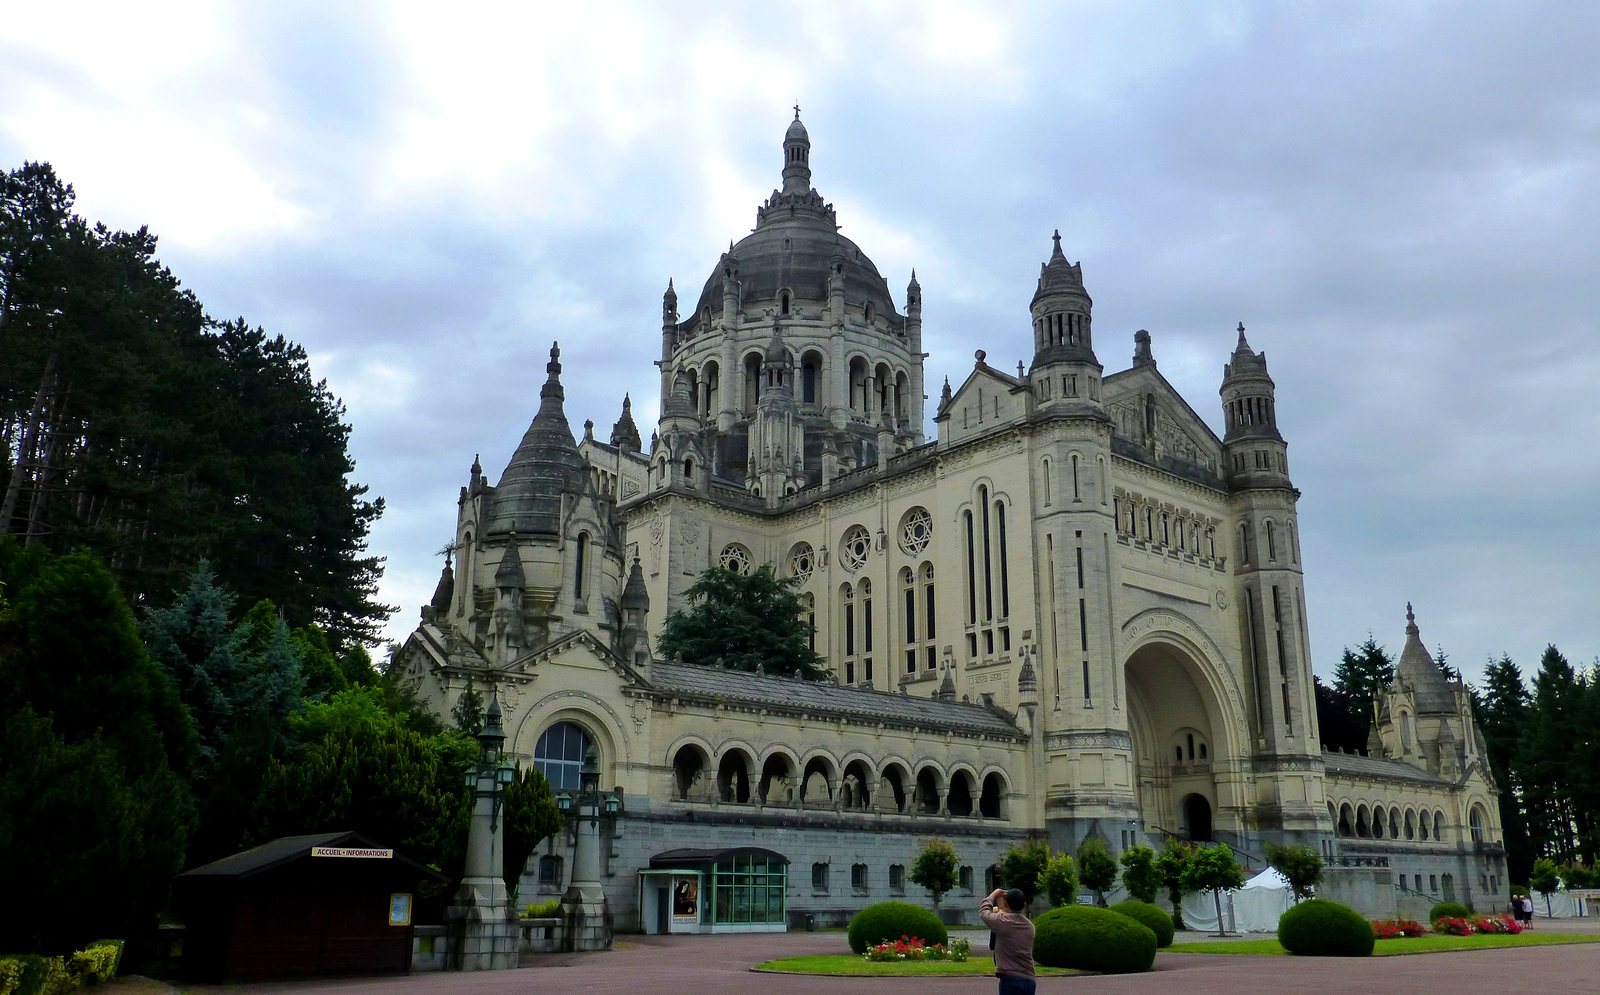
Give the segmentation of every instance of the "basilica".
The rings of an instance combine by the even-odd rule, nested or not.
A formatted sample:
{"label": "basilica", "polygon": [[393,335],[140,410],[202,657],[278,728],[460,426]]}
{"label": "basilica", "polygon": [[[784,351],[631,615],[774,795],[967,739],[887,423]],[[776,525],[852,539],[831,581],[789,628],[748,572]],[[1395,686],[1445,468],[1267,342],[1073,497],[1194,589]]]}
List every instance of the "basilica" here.
{"label": "basilica", "polygon": [[[471,682],[500,701],[510,753],[542,768],[558,791],[577,791],[586,769],[611,799],[600,848],[605,897],[622,931],[755,931],[843,919],[873,900],[928,901],[906,872],[921,840],[949,838],[961,854],[960,882],[944,906],[976,905],[1006,847],[1032,837],[1068,851],[1093,834],[1115,853],[1138,842],[1224,841],[1256,868],[1268,841],[1315,846],[1330,868],[1325,892],[1373,915],[1415,914],[1446,898],[1497,910],[1508,896],[1495,791],[1466,689],[1434,666],[1408,605],[1405,648],[1365,755],[1326,753],[1319,747],[1295,488],[1267,360],[1239,325],[1219,351],[1218,397],[1220,437],[1160,373],[1151,333],[1133,332],[1131,366],[1107,373],[1083,271],[1054,234],[1017,334],[991,345],[1007,351],[1031,335],[1031,364],[995,368],[980,347],[962,383],[925,383],[922,290],[913,272],[899,299],[812,183],[811,140],[797,113],[782,140],[781,183],[756,211],[754,230],[719,256],[697,295],[667,283],[660,330],[661,409],[646,441],[627,401],[607,437],[569,427],[559,347],[552,346],[535,416],[496,480],[475,459],[458,501],[450,561],[396,662],[443,714]],[[807,681],[662,658],[655,637],[702,570],[715,565],[746,573],[767,564],[796,582],[831,680]],[[523,902],[561,893],[571,872],[571,837],[558,834],[530,860],[518,892]]]}

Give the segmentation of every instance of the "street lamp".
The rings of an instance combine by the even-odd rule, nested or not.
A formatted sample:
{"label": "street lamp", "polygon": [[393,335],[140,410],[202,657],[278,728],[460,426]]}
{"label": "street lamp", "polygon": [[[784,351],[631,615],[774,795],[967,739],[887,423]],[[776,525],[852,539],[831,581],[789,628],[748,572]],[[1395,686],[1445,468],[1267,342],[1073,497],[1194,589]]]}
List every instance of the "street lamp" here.
{"label": "street lamp", "polygon": [[489,782],[487,793],[492,802],[491,832],[498,830],[498,817],[504,802],[504,789],[516,780],[516,770],[504,756],[503,745],[506,737],[502,727],[502,714],[496,689],[492,693],[491,701],[485,715],[485,722],[478,735],[481,751],[479,761],[465,776],[466,786],[480,793],[484,790],[482,786],[485,779]]}
{"label": "street lamp", "polygon": [[[570,918],[564,947],[569,950],[610,949],[611,941],[607,901],[601,881],[601,843],[613,837],[623,801],[615,792],[601,793],[598,785],[601,773],[597,749],[591,744],[585,751],[580,771],[580,781],[576,797],[565,790],[556,797],[556,804],[573,835],[573,872],[562,902],[563,913]],[[610,846],[607,841],[604,851],[608,862]]]}

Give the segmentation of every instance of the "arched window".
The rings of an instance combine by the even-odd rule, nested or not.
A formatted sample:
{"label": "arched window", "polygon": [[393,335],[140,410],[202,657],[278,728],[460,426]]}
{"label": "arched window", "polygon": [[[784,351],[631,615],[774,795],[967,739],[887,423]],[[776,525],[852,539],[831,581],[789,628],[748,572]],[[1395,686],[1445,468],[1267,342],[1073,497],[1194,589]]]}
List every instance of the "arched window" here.
{"label": "arched window", "polygon": [[1268,558],[1269,562],[1276,562],[1275,529],[1273,521],[1266,521],[1266,535],[1268,546]]}
{"label": "arched window", "polygon": [[579,726],[570,722],[559,722],[549,727],[538,739],[534,751],[534,765],[545,776],[553,791],[567,790],[576,791],[580,786],[580,772],[585,752],[589,745],[589,737]]}
{"label": "arched window", "polygon": [[693,486],[693,476],[694,470],[692,458],[686,457],[683,462],[683,471],[684,481],[686,485]]}
{"label": "arched window", "polygon": [[784,315],[790,314],[791,306],[791,298],[788,291],[784,291],[780,297],[780,313]]}
{"label": "arched window", "polygon": [[577,538],[575,558],[574,598],[581,599],[585,596],[585,577],[587,562],[587,556],[590,538],[588,532],[580,532]]}

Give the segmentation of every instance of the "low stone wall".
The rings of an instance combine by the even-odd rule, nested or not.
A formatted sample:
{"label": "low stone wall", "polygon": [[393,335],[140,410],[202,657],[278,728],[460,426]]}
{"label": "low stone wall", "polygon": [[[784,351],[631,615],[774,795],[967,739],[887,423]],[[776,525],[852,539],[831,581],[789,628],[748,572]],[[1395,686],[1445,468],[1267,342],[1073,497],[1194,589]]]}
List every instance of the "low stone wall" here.
{"label": "low stone wall", "polygon": [[415,926],[413,930],[413,939],[411,972],[443,971],[448,967],[449,939],[445,926]]}
{"label": "low stone wall", "polygon": [[520,952],[524,956],[535,954],[557,952],[561,950],[562,935],[564,922],[559,916],[545,918],[524,918],[520,920],[521,939]]}

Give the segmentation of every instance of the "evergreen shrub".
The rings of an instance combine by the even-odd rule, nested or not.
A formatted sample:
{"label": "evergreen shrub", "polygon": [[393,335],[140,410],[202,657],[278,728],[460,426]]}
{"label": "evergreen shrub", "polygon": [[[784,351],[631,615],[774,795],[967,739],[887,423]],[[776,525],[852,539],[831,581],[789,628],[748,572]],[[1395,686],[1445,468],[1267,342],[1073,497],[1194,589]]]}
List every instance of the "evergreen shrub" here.
{"label": "evergreen shrub", "polygon": [[1448,918],[1458,918],[1465,919],[1471,916],[1471,910],[1465,905],[1454,902],[1441,902],[1434,905],[1429,911],[1429,923]]}
{"label": "evergreen shrub", "polygon": [[1172,915],[1154,904],[1133,900],[1128,900],[1110,906],[1110,911],[1130,917],[1146,925],[1156,936],[1158,948],[1165,948],[1173,942],[1175,930]]}
{"label": "evergreen shrub", "polygon": [[929,910],[906,902],[890,901],[868,906],[853,917],[848,927],[848,939],[852,952],[862,956],[870,946],[887,941],[916,938],[928,946],[947,944],[948,932],[944,924]]}
{"label": "evergreen shrub", "polygon": [[1292,954],[1310,956],[1359,957],[1372,955],[1376,938],[1371,922],[1348,906],[1324,899],[1309,899],[1296,904],[1280,917],[1277,934],[1279,943]]}
{"label": "evergreen shrub", "polygon": [[1157,947],[1156,934],[1150,927],[1125,914],[1088,906],[1063,906],[1044,913],[1035,920],[1034,959],[1042,965],[1109,973],[1130,973],[1148,971],[1154,963]]}

